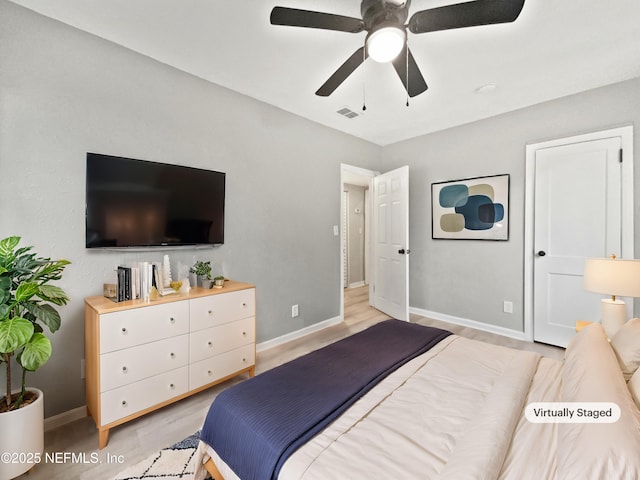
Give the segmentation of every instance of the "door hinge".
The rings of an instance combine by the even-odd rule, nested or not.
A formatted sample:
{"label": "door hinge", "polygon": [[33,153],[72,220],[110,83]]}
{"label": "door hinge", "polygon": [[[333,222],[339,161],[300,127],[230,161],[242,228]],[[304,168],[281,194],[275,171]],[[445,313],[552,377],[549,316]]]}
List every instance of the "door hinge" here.
{"label": "door hinge", "polygon": [[621,147],[619,150],[619,163],[622,163],[623,161],[623,150]]}

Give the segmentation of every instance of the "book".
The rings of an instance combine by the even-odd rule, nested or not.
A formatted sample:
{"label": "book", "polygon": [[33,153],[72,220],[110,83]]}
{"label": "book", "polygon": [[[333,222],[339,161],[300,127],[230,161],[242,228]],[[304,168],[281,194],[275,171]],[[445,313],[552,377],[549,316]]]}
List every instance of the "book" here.
{"label": "book", "polygon": [[133,299],[132,298],[132,273],[130,267],[122,266],[117,266],[117,290],[116,301],[119,302]]}
{"label": "book", "polygon": [[125,300],[125,273],[123,267],[119,266],[117,268],[117,291],[116,302],[120,302]]}

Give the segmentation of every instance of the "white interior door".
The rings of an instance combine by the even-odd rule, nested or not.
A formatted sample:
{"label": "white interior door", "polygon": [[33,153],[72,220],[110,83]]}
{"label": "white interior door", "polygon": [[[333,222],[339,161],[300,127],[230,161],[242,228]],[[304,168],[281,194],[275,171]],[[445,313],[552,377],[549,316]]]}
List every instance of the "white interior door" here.
{"label": "white interior door", "polygon": [[566,346],[575,333],[575,320],[594,320],[600,319],[600,300],[602,296],[587,292],[583,287],[583,274],[586,257],[605,257],[611,254],[621,255],[621,165],[620,160],[621,138],[615,137],[579,142],[539,149],[535,153],[535,188],[533,282],[534,340],[555,345]]}
{"label": "white interior door", "polygon": [[402,320],[409,321],[409,299],[408,295],[409,289],[408,264],[409,244],[408,219],[408,180],[409,170],[407,165],[398,169],[376,176],[373,182],[373,194],[374,226],[373,230],[374,264],[374,307],[392,317]]}

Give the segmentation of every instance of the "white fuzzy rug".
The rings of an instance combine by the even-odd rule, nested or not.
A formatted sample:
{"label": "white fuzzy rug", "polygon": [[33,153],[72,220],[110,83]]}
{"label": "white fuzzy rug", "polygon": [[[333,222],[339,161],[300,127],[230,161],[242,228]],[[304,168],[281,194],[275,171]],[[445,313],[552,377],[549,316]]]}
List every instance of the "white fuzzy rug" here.
{"label": "white fuzzy rug", "polygon": [[128,468],[113,478],[113,480],[129,480],[158,479],[169,480],[188,479],[192,478],[195,470],[195,454],[199,439],[199,432],[179,442],[152,455],[143,461],[133,466]]}

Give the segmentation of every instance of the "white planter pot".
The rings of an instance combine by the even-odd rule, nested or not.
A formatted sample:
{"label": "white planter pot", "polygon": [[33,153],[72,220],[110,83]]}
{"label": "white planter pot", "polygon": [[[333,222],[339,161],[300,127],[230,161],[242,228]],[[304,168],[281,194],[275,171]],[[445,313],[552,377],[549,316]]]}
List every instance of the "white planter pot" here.
{"label": "white planter pot", "polygon": [[39,397],[32,403],[17,410],[0,414],[0,454],[4,456],[0,462],[0,480],[12,479],[24,473],[33,467],[41,456],[44,449],[44,407],[43,392],[34,388],[27,389],[37,393]]}

